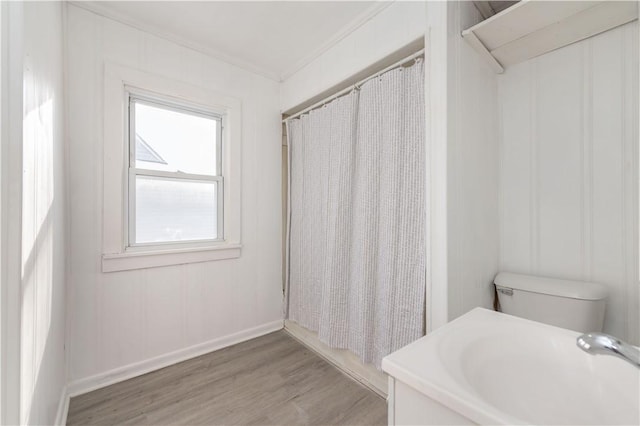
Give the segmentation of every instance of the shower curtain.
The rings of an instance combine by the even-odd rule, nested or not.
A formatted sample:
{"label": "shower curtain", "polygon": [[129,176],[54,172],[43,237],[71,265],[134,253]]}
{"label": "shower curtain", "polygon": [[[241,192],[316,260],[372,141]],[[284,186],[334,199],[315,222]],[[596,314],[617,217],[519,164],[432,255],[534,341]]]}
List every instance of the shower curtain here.
{"label": "shower curtain", "polygon": [[364,362],[373,364],[379,368],[383,357],[424,335],[425,281],[425,166],[424,69],[422,59],[411,66],[397,68],[364,83],[362,87],[319,108],[286,123],[290,156],[290,214],[287,300],[288,318],[317,333],[320,339],[331,347],[351,350]]}

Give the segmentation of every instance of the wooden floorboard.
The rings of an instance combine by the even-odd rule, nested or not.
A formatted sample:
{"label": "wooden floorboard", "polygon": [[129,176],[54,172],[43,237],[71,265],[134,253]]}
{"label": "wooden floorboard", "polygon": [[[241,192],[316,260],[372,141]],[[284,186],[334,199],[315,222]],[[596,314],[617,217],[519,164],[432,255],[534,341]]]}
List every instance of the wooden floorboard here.
{"label": "wooden floorboard", "polygon": [[72,425],[346,425],[384,425],[387,420],[386,403],[384,399],[345,375],[282,331],[273,333],[79,396],[71,399],[67,424]]}

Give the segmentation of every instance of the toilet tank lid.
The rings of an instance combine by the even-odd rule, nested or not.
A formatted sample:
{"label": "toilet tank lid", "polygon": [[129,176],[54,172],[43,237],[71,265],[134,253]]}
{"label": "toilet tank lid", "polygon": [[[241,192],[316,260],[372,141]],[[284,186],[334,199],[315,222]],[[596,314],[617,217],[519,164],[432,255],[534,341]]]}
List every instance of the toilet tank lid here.
{"label": "toilet tank lid", "polygon": [[605,299],[608,294],[607,288],[601,284],[592,282],[568,280],[533,276],[518,274],[507,272],[499,272],[495,279],[494,283],[499,286],[525,291],[562,297],[586,300],[598,300]]}

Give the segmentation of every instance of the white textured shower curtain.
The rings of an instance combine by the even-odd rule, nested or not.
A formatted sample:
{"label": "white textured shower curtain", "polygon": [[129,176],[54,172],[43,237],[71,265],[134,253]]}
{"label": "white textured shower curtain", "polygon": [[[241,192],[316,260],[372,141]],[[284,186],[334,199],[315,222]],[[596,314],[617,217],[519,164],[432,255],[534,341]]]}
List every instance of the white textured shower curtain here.
{"label": "white textured shower curtain", "polygon": [[364,361],[379,366],[384,356],[422,336],[424,332],[425,282],[425,169],[424,66],[420,59],[412,66],[392,70],[363,84],[361,88],[287,123],[290,155],[290,200],[288,318],[307,328],[317,332],[321,340],[334,348],[349,349]]}

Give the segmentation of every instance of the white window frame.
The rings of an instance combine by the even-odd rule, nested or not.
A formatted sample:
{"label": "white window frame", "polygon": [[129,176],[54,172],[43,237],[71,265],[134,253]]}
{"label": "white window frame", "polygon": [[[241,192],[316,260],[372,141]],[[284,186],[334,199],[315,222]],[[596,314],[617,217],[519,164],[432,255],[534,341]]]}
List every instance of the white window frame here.
{"label": "white window frame", "polygon": [[[103,241],[102,272],[109,272],[237,258],[241,256],[241,160],[242,154],[241,115],[241,103],[239,99],[204,88],[143,71],[106,62],[104,70],[103,173]],[[131,221],[129,205],[132,201],[130,187],[130,157],[129,99],[132,92],[136,98],[144,97],[147,101],[177,107],[182,111],[199,112],[220,117],[222,125],[220,156],[223,183],[221,208],[223,212],[219,217],[222,221],[218,239],[129,245],[129,222]],[[159,175],[166,172],[152,172]],[[195,179],[203,177],[194,174]]]}
{"label": "white window frame", "polygon": [[[205,110],[200,107],[183,102],[179,103],[132,87],[126,87],[126,96],[128,100],[128,134],[129,156],[128,189],[128,218],[126,238],[126,251],[159,247],[176,247],[205,246],[209,243],[224,242],[224,172],[222,158],[222,147],[224,123],[224,117],[216,112]],[[217,200],[217,239],[205,239],[174,241],[139,243],[135,242],[136,228],[136,176],[167,178],[184,181],[199,182],[216,182]],[[186,114],[212,119],[218,122],[216,138],[216,170],[218,174],[214,176],[176,172],[171,172],[148,169],[136,168],[136,154],[135,107],[136,103]]]}

